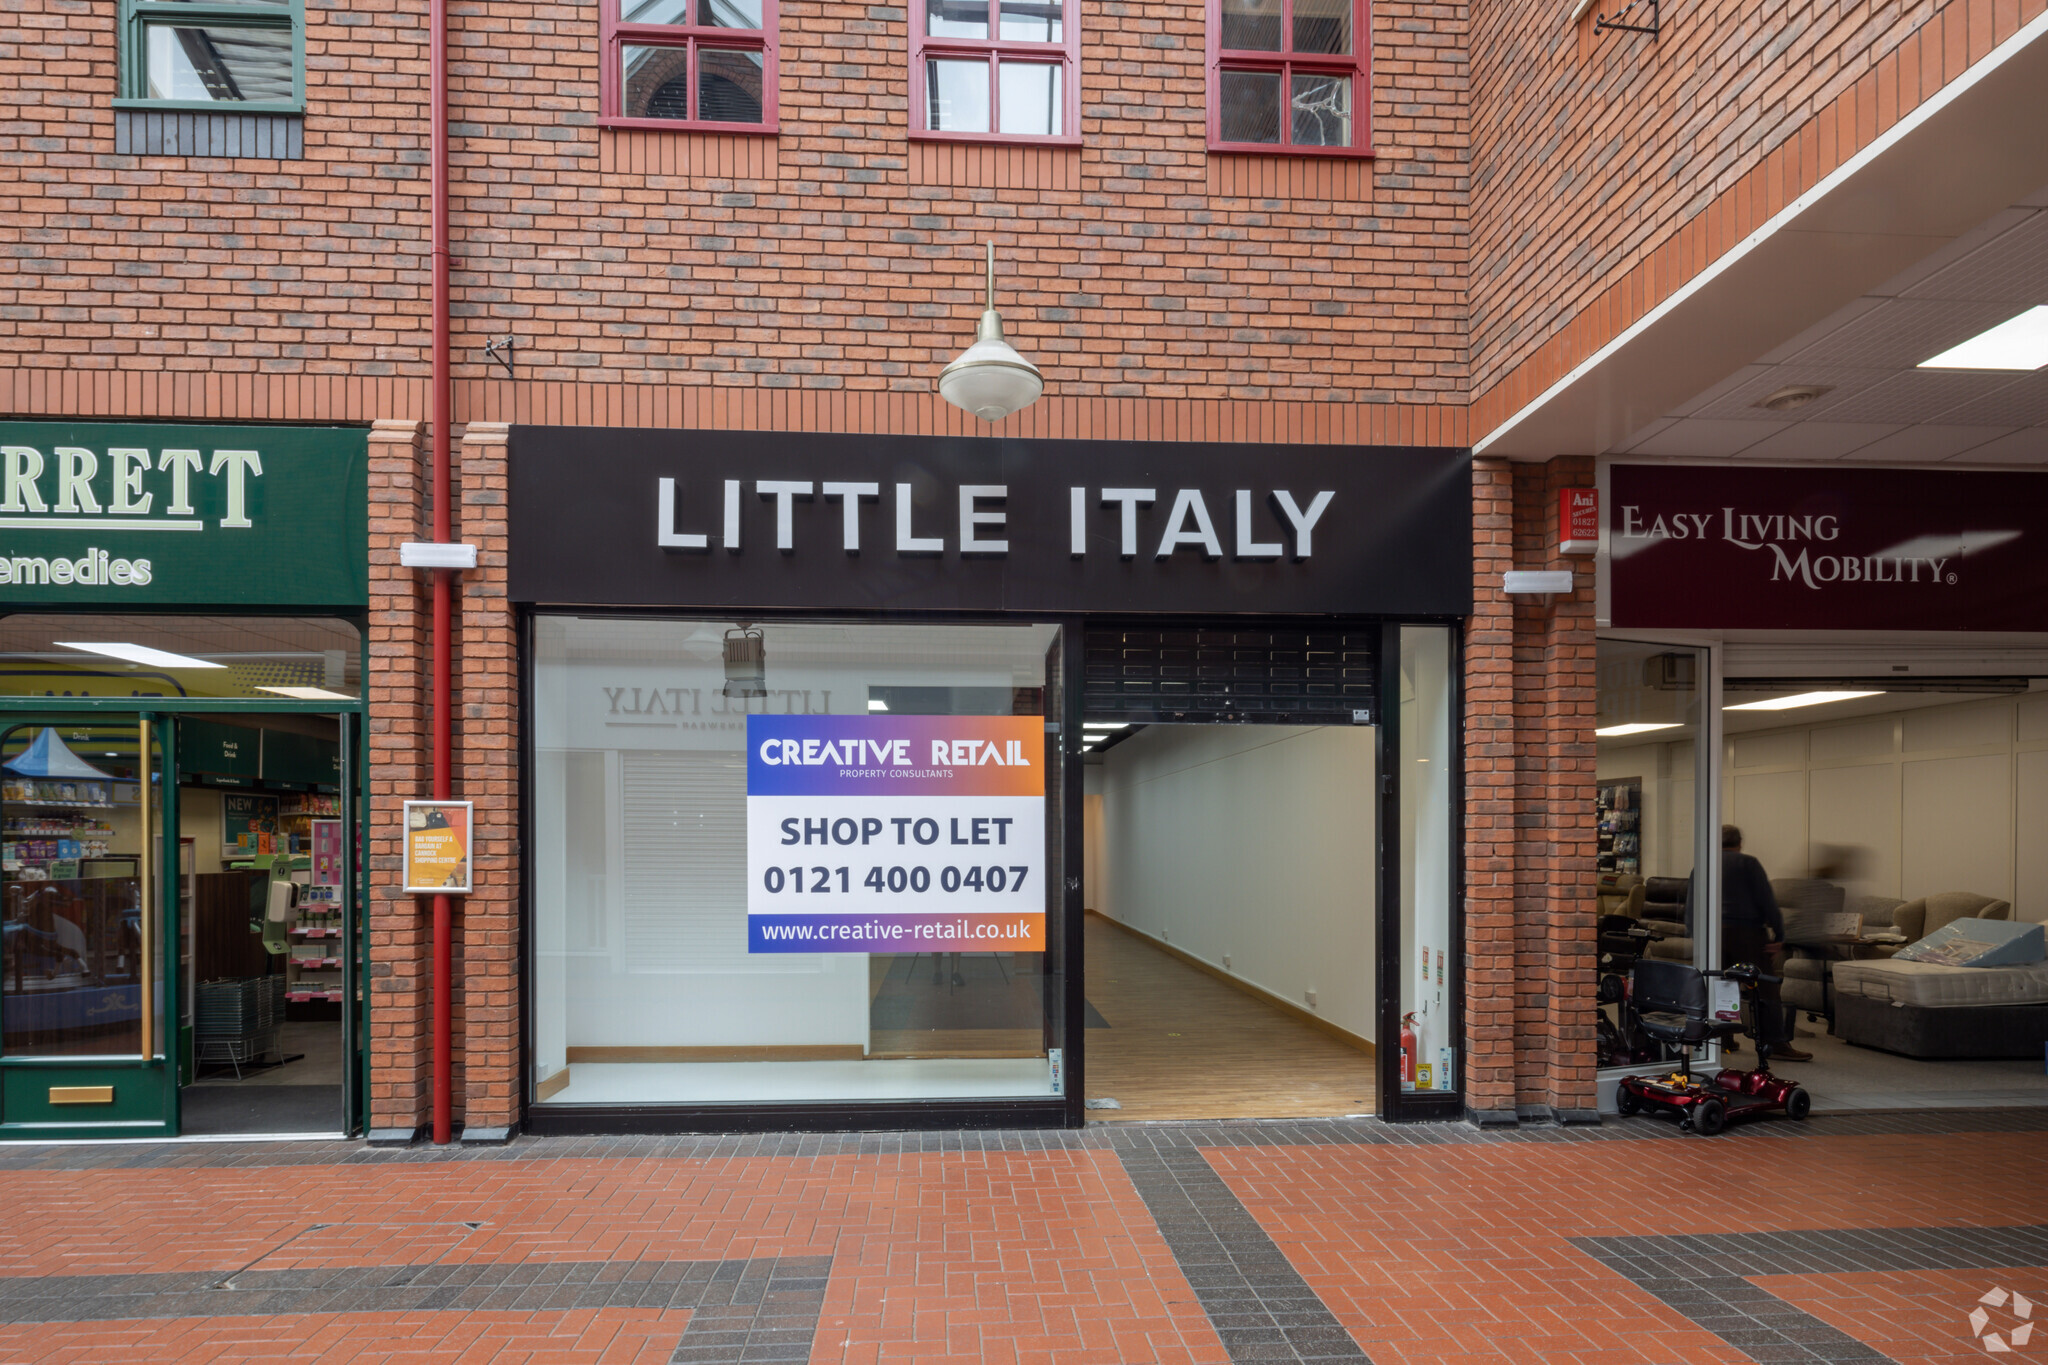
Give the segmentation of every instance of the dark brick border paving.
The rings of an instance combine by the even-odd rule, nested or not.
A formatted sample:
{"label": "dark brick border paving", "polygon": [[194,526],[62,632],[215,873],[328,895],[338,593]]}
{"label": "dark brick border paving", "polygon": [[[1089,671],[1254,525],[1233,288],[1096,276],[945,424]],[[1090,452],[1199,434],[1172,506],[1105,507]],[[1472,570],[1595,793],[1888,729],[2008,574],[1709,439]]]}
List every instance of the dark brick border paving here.
{"label": "dark brick border paving", "polygon": [[0,1323],[21,1324],[296,1314],[515,1311],[527,1312],[632,1307],[692,1312],[671,1361],[683,1365],[752,1365],[808,1361],[822,1315],[830,1256],[711,1261],[555,1261],[371,1266],[265,1271],[91,1275],[0,1278]]}
{"label": "dark brick border paving", "polygon": [[[1588,1237],[1570,1239],[1573,1245],[1759,1362],[1883,1362],[1892,1359],[1751,1282],[1757,1276],[1897,1271],[1997,1269],[2048,1265],[2048,1225],[2004,1227],[1849,1229],[1677,1236]],[[1966,1308],[1958,1307],[1958,1350],[1962,1344],[1961,1321]]]}
{"label": "dark brick border paving", "polygon": [[1119,1153],[1126,1171],[1233,1362],[1359,1362],[1370,1365],[1369,1358],[1200,1152],[1190,1148],[1148,1150],[1133,1148]]}
{"label": "dark brick border paving", "polygon": [[96,1144],[0,1143],[0,1171],[236,1167],[585,1159],[667,1159],[712,1160],[981,1152],[1130,1151],[1259,1146],[1504,1144],[1628,1141],[1791,1141],[1828,1137],[2048,1131],[2048,1106],[1976,1110],[1875,1111],[1819,1116],[1801,1124],[1774,1117],[1735,1125],[1714,1139],[1682,1134],[1675,1123],[1651,1117],[1611,1119],[1597,1126],[1532,1123],[1510,1128],[1481,1128],[1468,1123],[1391,1124],[1377,1119],[1102,1124],[1079,1130],[948,1131],[889,1133],[540,1137],[521,1136],[503,1145],[385,1148],[350,1140]]}

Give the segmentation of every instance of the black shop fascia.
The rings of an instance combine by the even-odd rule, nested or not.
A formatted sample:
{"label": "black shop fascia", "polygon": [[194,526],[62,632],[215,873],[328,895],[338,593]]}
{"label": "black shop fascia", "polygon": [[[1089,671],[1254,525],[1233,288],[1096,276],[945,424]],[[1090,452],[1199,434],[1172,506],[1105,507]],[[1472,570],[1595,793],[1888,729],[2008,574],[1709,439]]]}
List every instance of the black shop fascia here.
{"label": "black shop fascia", "polygon": [[[744,701],[696,681],[654,697],[623,690],[592,723],[622,734],[653,721],[719,734],[753,714],[851,714],[874,704],[862,698],[778,695],[775,623],[952,622],[1059,625],[1057,658],[1048,662],[1044,725],[1066,755],[1046,834],[1067,871],[1052,881],[1050,940],[1077,948],[1083,932],[1080,865],[1083,721],[1112,716],[1135,724],[1378,725],[1381,773],[1396,773],[1399,625],[1460,623],[1472,604],[1471,460],[1464,449],[1090,441],[516,426],[508,433],[509,589],[527,624],[528,734],[546,728],[533,700],[534,621],[547,616],[723,622],[768,630],[767,692]],[[1055,1102],[560,1109],[537,1081],[527,1119],[537,1131],[634,1131],[1080,1124],[1085,1040],[1078,975],[1047,1006],[1065,1019],[1066,1094]],[[1344,666],[1204,676],[1176,661],[1192,650],[1283,648],[1336,644]],[[1401,974],[1395,867],[1380,859],[1378,973],[1391,985]],[[1441,1118],[1400,1087],[1396,1049],[1382,1047],[1381,1114]],[[1398,792],[1386,783],[1377,842],[1390,849],[1399,838]],[[1381,990],[1379,1037],[1399,1034],[1398,990]]]}

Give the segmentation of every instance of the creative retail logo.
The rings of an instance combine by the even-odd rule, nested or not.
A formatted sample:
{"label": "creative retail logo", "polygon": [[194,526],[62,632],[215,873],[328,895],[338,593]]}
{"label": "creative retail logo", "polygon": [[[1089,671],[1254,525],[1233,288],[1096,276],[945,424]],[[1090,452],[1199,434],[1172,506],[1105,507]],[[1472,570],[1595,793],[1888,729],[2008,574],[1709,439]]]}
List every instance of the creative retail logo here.
{"label": "creative retail logo", "polygon": [[[2031,1320],[2034,1303],[2017,1292],[1994,1286],[1980,1297],[1967,1319],[1972,1335],[1988,1353],[2008,1353],[2029,1343],[2034,1324]],[[2004,1326],[1998,1325],[2001,1320],[2007,1320]]]}

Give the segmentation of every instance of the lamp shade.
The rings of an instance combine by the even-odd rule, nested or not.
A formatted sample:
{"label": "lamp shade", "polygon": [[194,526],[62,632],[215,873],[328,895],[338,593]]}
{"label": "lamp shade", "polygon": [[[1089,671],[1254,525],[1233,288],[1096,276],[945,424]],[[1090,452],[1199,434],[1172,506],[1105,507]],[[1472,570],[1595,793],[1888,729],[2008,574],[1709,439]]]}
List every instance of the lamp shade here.
{"label": "lamp shade", "polygon": [[1004,340],[994,310],[985,313],[977,340],[941,372],[938,389],[944,400],[989,421],[997,421],[1037,400],[1044,388],[1040,372]]}
{"label": "lamp shade", "polygon": [[1003,337],[1001,319],[994,305],[994,245],[988,244],[987,269],[987,306],[980,319],[974,343],[939,374],[938,387],[942,399],[987,421],[997,421],[1037,400],[1043,391],[1043,379],[1038,369],[1011,347]]}

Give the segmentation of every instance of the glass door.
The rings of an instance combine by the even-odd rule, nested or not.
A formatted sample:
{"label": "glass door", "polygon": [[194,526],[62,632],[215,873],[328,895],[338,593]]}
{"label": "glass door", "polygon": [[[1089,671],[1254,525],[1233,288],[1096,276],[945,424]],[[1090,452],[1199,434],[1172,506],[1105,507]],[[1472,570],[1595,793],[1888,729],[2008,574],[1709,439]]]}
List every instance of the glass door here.
{"label": "glass door", "polygon": [[177,1132],[175,1003],[179,998],[175,785],[168,782],[170,726],[155,713],[109,709],[50,715],[0,710],[0,919],[4,919],[4,952],[0,952],[0,1134],[9,1137],[171,1136]]}

